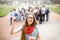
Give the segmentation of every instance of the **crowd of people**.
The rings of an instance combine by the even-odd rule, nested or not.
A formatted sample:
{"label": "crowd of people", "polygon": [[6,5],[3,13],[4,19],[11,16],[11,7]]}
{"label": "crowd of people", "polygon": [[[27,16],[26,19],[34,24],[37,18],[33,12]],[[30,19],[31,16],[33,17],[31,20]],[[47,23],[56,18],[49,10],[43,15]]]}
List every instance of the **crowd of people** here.
{"label": "crowd of people", "polygon": [[35,15],[37,21],[38,19],[39,23],[39,24],[43,24],[41,23],[45,21],[45,18],[47,22],[49,18],[49,11],[50,13],[49,8],[46,8],[44,4],[42,7],[36,7],[32,8],[34,7],[29,7],[26,9],[22,7],[23,8],[18,8],[18,10],[14,9],[13,10],[9,12],[10,16],[10,25],[12,25],[12,21],[13,17],[16,17],[16,20],[14,21],[23,21],[25,18],[27,14],[32,13]]}
{"label": "crowd of people", "polygon": [[[36,20],[40,21],[39,22],[39,24],[43,24],[41,23],[45,21],[45,18],[46,18],[46,21],[48,21],[48,14],[49,16],[48,12],[49,14],[49,9],[47,8],[43,5],[42,7],[33,7],[35,8],[30,7],[27,9],[21,8],[20,10],[19,7],[17,12],[16,9],[12,9],[14,10],[10,12],[10,22],[12,27],[11,28],[11,33],[9,34],[14,34],[22,31],[21,40],[40,40],[41,36],[40,35],[40,31],[38,30],[40,30],[37,26],[37,21]],[[23,25],[21,26],[17,29],[18,28],[14,29],[15,25],[15,22],[18,21],[22,21],[25,20]],[[46,17],[45,17],[45,16],[46,16]]]}

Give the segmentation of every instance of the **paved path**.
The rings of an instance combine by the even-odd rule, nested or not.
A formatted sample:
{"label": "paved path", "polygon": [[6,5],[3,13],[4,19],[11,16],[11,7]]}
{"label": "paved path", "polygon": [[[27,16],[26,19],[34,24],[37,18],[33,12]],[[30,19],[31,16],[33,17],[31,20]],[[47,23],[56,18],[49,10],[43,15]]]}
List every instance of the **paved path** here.
{"label": "paved path", "polygon": [[60,40],[59,37],[60,39],[60,24],[56,22],[53,20],[49,20],[49,21],[44,23],[41,25],[39,25],[41,37],[41,40]]}
{"label": "paved path", "polygon": [[[50,18],[48,22],[44,22],[44,23],[40,25],[40,24],[38,24],[39,26],[38,27],[40,28],[40,32],[41,40],[60,40],[60,22],[58,22],[55,20],[53,15],[55,14],[53,14],[51,12],[50,17]],[[10,32],[11,28],[9,24],[9,13],[7,16],[0,18],[0,40],[19,40],[20,38],[21,32],[18,33],[13,35],[10,35]],[[23,22],[18,22],[17,21],[16,26],[18,25],[19,26],[23,24]],[[55,17],[56,17],[57,16],[55,16]],[[53,17],[53,18],[52,19],[52,17]],[[53,21],[53,19],[54,19],[54,20]]]}

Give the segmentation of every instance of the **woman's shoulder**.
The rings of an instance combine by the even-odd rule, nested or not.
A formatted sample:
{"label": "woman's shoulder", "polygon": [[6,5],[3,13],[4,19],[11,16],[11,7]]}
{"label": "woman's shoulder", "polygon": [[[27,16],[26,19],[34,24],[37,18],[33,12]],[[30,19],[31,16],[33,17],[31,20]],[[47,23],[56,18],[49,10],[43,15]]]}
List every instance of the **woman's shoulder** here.
{"label": "woman's shoulder", "polygon": [[36,26],[34,27],[38,29],[40,27],[38,25],[34,25]]}
{"label": "woman's shoulder", "polygon": [[40,27],[37,25],[34,27],[39,31],[40,31]]}

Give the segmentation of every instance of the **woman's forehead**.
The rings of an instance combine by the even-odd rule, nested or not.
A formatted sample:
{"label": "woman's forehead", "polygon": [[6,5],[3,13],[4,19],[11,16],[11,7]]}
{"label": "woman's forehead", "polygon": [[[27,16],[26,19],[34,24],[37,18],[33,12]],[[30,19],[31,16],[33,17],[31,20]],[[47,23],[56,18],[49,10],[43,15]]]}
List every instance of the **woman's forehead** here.
{"label": "woman's forehead", "polygon": [[32,17],[34,16],[30,14],[29,16],[28,14],[28,17]]}

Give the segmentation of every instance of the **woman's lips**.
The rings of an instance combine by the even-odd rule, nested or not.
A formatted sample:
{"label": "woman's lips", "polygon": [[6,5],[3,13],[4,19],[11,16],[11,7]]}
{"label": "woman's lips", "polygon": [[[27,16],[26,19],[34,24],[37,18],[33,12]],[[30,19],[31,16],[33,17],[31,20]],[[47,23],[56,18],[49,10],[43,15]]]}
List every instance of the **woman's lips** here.
{"label": "woman's lips", "polygon": [[29,22],[33,22],[31,21],[33,20],[29,21]]}

